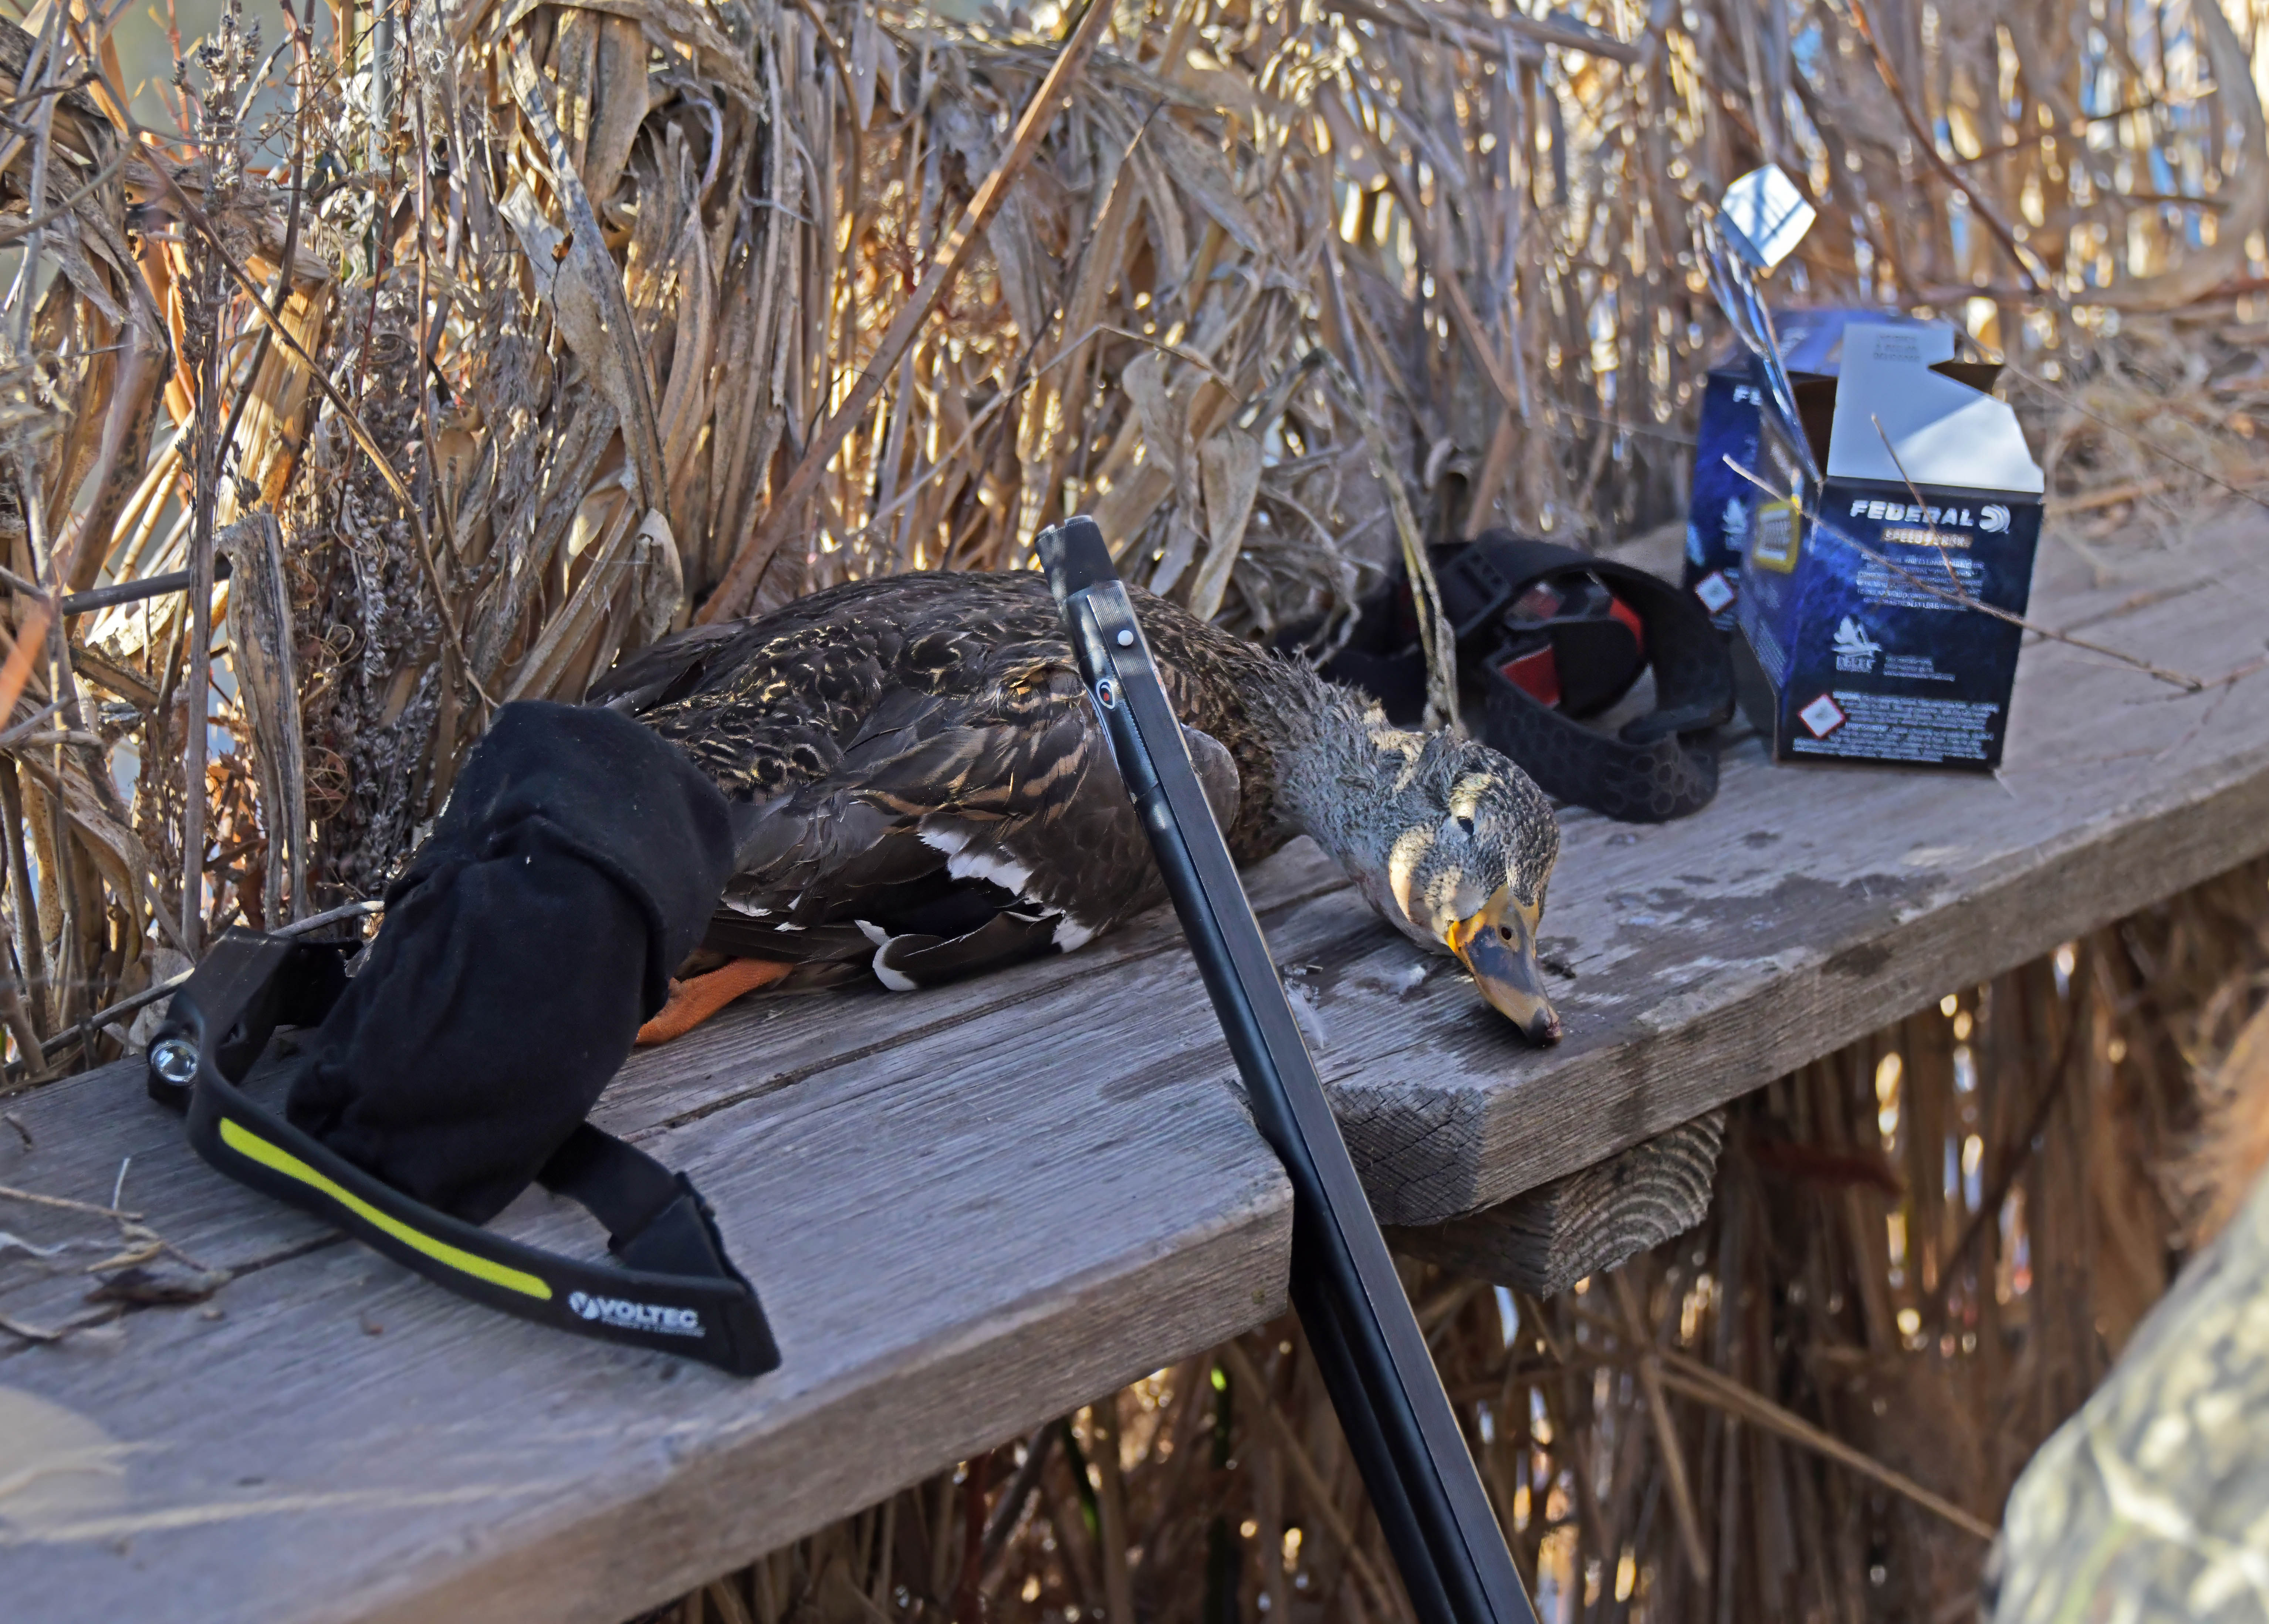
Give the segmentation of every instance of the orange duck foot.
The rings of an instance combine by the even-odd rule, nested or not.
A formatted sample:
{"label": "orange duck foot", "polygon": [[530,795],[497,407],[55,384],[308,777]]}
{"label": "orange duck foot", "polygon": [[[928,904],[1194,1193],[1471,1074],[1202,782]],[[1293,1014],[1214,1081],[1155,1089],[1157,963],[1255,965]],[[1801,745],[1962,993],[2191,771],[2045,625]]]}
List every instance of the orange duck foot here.
{"label": "orange duck foot", "polygon": [[666,1006],[641,1027],[635,1040],[639,1047],[660,1045],[684,1036],[742,995],[778,983],[795,967],[792,963],[743,958],[733,960],[714,971],[673,981]]}

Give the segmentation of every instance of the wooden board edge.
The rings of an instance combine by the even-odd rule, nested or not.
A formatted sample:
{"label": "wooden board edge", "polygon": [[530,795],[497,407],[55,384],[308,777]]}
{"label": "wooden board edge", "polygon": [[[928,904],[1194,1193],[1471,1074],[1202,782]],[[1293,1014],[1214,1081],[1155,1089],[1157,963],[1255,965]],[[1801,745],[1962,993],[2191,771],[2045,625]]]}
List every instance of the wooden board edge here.
{"label": "wooden board edge", "polygon": [[1386,1234],[1393,1248],[1464,1275],[1547,1297],[1694,1229],[1706,1215],[1714,1189],[1714,1175],[1727,1117],[1722,1107],[1495,1207],[1440,1225],[1389,1228]]}
{"label": "wooden board edge", "polygon": [[782,1428],[722,1444],[686,1464],[668,1486],[609,1511],[605,1539],[595,1542],[588,1519],[560,1524],[504,1551],[469,1551],[455,1564],[430,1563],[417,1580],[307,1614],[308,1624],[491,1624],[502,1618],[539,1619],[561,1624],[614,1624],[869,1505],[927,1476],[1275,1317],[1285,1310],[1291,1231],[1290,1188],[1279,1179],[1270,1192],[1192,1244],[1162,1250],[1129,1270],[1099,1271],[1026,1306],[1009,1325],[942,1340],[882,1382],[848,1372],[816,1406]]}
{"label": "wooden board edge", "polygon": [[[2072,940],[2269,853],[2269,757],[2234,767],[2220,786],[2132,822],[2105,819],[2117,834],[2078,840],[2022,871],[1892,926],[1857,951],[1837,952],[1798,971],[1765,979],[1736,1001],[1663,1033],[1651,1033],[1587,1057],[1585,1069],[1615,1079],[1600,1097],[1588,1100],[1573,1132],[1554,1136],[1548,1153],[1534,1128],[1531,1089],[1515,1085],[1481,1092],[1471,1151],[1444,1165],[1433,1180],[1397,1186],[1381,1219],[1405,1225],[1436,1225],[1494,1207],[1573,1170],[1593,1164],[1908,1015],[1957,988],[1977,985],[2023,964]],[[1770,1012],[1795,1005],[1814,1012],[1806,1022],[1778,1028]],[[2148,860],[2106,861],[2114,841]],[[1572,1077],[1558,1072],[1531,1085],[1565,1090]],[[1760,1045],[1751,1033],[1781,1034]]]}

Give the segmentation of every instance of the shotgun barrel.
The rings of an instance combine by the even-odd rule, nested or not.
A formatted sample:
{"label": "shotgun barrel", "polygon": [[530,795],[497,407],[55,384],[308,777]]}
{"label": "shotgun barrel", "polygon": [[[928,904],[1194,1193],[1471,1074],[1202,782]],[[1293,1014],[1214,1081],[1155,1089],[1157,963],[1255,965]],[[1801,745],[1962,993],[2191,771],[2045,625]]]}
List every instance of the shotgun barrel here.
{"label": "shotgun barrel", "polygon": [[1158,864],[1244,1081],[1255,1121],[1287,1170],[1295,1198],[1290,1294],[1417,1615],[1445,1624],[1534,1624],[1535,1616],[1364,1193],[1223,837],[1204,798],[1179,725],[1098,526],[1081,516],[1038,537],[1038,556],[1062,611],[1083,679]]}

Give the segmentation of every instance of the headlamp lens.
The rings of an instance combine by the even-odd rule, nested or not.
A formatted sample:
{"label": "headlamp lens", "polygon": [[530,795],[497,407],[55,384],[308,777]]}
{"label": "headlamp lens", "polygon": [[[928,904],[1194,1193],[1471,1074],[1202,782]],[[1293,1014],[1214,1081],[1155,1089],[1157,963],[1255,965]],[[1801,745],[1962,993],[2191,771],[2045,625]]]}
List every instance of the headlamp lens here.
{"label": "headlamp lens", "polygon": [[196,1074],[200,1056],[196,1046],[183,1037],[169,1037],[152,1046],[148,1056],[151,1066],[159,1077],[176,1086],[188,1086]]}

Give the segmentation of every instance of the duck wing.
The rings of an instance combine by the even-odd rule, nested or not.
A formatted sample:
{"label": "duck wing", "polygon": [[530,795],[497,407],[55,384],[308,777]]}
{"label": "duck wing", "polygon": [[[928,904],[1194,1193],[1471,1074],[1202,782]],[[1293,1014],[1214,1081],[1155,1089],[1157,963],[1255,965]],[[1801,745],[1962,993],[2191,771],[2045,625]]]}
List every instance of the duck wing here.
{"label": "duck wing", "polygon": [[746,633],[745,625],[729,623],[722,625],[695,626],[639,650],[595,679],[586,691],[584,702],[637,715],[682,698],[697,689],[714,664],[723,664]]}
{"label": "duck wing", "polygon": [[[1043,585],[1031,577],[1006,594],[965,576],[946,594],[920,578],[898,577],[896,591],[875,591],[800,630],[776,615],[681,654],[671,639],[610,675],[606,692],[632,696],[627,708],[688,749],[736,800],[737,869],[704,945],[732,954],[805,961],[865,957],[892,987],[928,985],[1049,950],[1070,950],[1164,896],[1149,852]],[[1238,806],[1238,771],[1230,751],[1204,732],[1184,730],[1216,817],[1226,828]]]}
{"label": "duck wing", "polygon": [[[1161,897],[1151,853],[1075,672],[1059,667],[1019,674],[1000,710],[935,727],[930,715],[862,740],[830,774],[746,814],[738,870],[706,944],[721,950],[801,958],[871,954],[876,972],[894,987],[928,985],[1049,950],[1071,950]],[[1238,775],[1231,753],[1205,734],[1185,730],[1218,820],[1227,821],[1237,807]]]}

